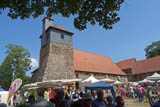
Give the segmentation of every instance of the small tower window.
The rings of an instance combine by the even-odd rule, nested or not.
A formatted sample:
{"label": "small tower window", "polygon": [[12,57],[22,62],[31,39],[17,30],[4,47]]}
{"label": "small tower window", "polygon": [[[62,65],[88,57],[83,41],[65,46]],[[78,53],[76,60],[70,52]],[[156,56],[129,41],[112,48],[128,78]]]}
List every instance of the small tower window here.
{"label": "small tower window", "polygon": [[64,35],[62,33],[61,35],[61,39],[64,39]]}
{"label": "small tower window", "polygon": [[49,34],[47,34],[47,38],[46,36],[47,42],[49,39]]}

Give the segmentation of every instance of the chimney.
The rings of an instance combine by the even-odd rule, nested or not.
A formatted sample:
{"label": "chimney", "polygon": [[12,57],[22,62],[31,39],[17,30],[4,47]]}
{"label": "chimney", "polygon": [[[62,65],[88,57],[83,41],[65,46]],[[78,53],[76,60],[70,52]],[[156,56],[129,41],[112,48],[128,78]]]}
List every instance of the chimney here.
{"label": "chimney", "polygon": [[52,26],[53,20],[53,19],[49,17],[46,17],[42,20],[43,24],[42,33],[46,31],[49,26]]}

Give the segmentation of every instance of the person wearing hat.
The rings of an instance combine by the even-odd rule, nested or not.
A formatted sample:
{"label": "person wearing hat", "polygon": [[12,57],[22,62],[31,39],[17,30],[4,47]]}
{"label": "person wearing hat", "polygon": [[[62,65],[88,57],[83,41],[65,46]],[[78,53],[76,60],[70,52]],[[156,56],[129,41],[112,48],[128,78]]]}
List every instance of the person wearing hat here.
{"label": "person wearing hat", "polygon": [[93,107],[91,105],[92,99],[92,95],[89,93],[85,93],[83,98],[82,107]]}
{"label": "person wearing hat", "polygon": [[107,107],[114,107],[113,100],[112,96],[107,96],[106,100],[107,98]]}
{"label": "person wearing hat", "polygon": [[84,94],[82,99],[80,99],[72,104],[71,107],[93,107],[91,106],[92,98],[91,94],[87,92],[87,93]]}

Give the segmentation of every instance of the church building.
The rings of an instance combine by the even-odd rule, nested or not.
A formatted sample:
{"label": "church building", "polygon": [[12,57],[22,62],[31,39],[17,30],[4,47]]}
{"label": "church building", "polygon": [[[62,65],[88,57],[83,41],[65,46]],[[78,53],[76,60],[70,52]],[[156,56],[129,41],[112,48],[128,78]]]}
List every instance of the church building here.
{"label": "church building", "polygon": [[73,46],[72,37],[75,34],[58,26],[56,26],[52,25],[53,21],[53,19],[49,17],[45,17],[42,21],[43,22],[43,26],[42,33],[40,37],[41,41],[40,57],[39,64],[39,68],[32,72],[32,79],[31,77],[32,82],[37,82],[49,80],[66,79],[76,79],[76,78],[84,80],[85,79],[92,75],[98,79],[103,79],[107,77],[111,79],[118,80],[123,81],[121,82],[134,81],[139,81],[151,75],[156,72],[160,74],[160,56],[138,61],[134,58],[129,59],[121,61],[117,63],[114,63],[111,58],[107,57],[109,56],[104,56],[78,50],[73,49]]}
{"label": "church building", "polygon": [[72,39],[73,33],[58,26],[54,26],[52,25],[53,21],[54,20],[49,17],[45,17],[42,21],[43,22],[43,26],[42,33],[40,37],[41,41],[40,57],[39,64],[39,68],[35,70],[32,74],[32,82],[38,82],[47,80],[66,79],[73,79],[77,78],[82,79],[82,80],[87,78],[91,75],[93,75],[98,79],[102,79],[106,77],[108,77],[112,79],[118,79],[122,81],[127,81],[127,76],[108,56],[104,56],[86,52],[78,50],[73,49],[73,44]]}

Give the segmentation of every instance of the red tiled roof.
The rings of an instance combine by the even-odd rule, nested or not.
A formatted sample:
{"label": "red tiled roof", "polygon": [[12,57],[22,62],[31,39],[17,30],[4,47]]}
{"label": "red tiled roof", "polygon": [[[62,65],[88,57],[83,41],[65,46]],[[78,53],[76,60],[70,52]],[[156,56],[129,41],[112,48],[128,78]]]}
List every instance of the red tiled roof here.
{"label": "red tiled roof", "polygon": [[120,68],[121,70],[130,69],[131,69],[135,61],[136,61],[135,58],[131,58],[131,59],[124,60],[117,63],[116,63]]}
{"label": "red tiled roof", "polygon": [[82,51],[78,50],[73,50],[74,54],[74,66],[76,71],[80,71],[93,72],[102,73],[113,74],[122,75],[126,75],[111,59],[107,56],[98,55]]}
{"label": "red tiled roof", "polygon": [[46,32],[50,29],[54,29],[62,31],[69,33],[73,35],[75,33],[73,33],[69,31],[65,30],[59,26],[55,25],[57,26],[49,26],[46,31]]}
{"label": "red tiled roof", "polygon": [[137,61],[135,67],[135,69],[133,73],[134,75],[139,74],[147,73],[152,72],[160,71],[160,56],[155,56],[157,57],[153,57],[145,60]]}

